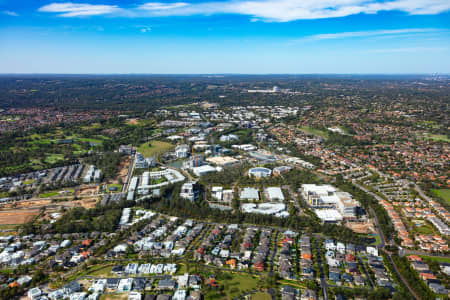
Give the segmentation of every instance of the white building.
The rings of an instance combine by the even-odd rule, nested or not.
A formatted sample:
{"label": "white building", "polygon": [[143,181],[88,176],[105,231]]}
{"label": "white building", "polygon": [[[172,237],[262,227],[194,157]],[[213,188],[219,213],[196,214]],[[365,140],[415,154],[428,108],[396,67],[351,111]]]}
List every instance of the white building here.
{"label": "white building", "polygon": [[190,201],[193,201],[198,200],[199,196],[199,191],[197,187],[196,186],[196,182],[187,182],[185,183],[184,183],[181,189],[180,196],[181,197]]}
{"label": "white building", "polygon": [[217,170],[217,169],[209,165],[205,165],[201,166],[192,168],[192,172],[197,176],[201,176],[205,175],[209,173],[216,172]]}
{"label": "white building", "polygon": [[265,192],[269,201],[273,202],[278,201],[283,202],[285,198],[284,197],[283,193],[280,187],[268,187],[270,188],[266,188]]}
{"label": "white building", "polygon": [[35,287],[35,288],[30,289],[27,294],[28,298],[32,300],[37,299],[39,299],[42,294],[42,292],[39,288]]}
{"label": "white building", "polygon": [[180,145],[175,148],[175,154],[177,158],[187,158],[189,155],[189,146],[187,145]]}

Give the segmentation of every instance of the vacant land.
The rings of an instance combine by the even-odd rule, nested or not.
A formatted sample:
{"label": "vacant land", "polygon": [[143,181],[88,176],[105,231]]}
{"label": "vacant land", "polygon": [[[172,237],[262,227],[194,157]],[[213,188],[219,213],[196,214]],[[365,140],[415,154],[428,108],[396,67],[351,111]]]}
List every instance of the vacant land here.
{"label": "vacant land", "polygon": [[424,137],[430,139],[437,141],[446,142],[450,142],[450,139],[445,135],[433,134],[429,134]]}
{"label": "vacant land", "polygon": [[102,300],[127,300],[128,298],[128,293],[123,293],[119,294],[111,294],[107,295],[105,294],[101,295],[99,299]]}
{"label": "vacant land", "polygon": [[138,148],[138,152],[139,152],[145,156],[143,157],[151,157],[157,154],[160,154],[166,152],[170,150],[174,147],[172,144],[166,142],[158,141],[152,141],[143,144]]}
{"label": "vacant land", "polygon": [[443,199],[450,205],[450,189],[434,189],[433,192],[438,196]]}
{"label": "vacant land", "polygon": [[22,224],[27,222],[29,221],[35,216],[39,214],[39,210],[37,209],[35,210],[18,210],[0,211],[0,225],[18,224]]}
{"label": "vacant land", "polygon": [[302,126],[304,127],[300,127],[299,129],[306,133],[317,136],[321,137],[325,139],[329,138],[328,137],[328,133],[325,131],[324,131],[310,127]]}
{"label": "vacant land", "polygon": [[442,257],[426,256],[420,255],[422,258],[433,261],[448,263],[450,263],[450,257]]}
{"label": "vacant land", "polygon": [[[217,281],[219,285],[224,286],[224,291],[226,295],[223,299],[233,299],[237,297],[246,291],[250,291],[256,289],[258,284],[258,278],[245,274],[232,273],[230,279],[218,279]],[[213,291],[205,294],[205,299],[219,299],[217,294]]]}

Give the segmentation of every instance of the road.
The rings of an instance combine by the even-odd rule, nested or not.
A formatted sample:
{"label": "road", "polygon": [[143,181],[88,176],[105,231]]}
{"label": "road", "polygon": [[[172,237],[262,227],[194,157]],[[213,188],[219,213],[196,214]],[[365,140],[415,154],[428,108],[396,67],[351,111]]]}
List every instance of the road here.
{"label": "road", "polygon": [[363,262],[359,256],[357,256],[358,261],[359,263],[362,267],[368,281],[370,286],[370,289],[373,290],[374,285],[370,276],[369,275],[367,270],[366,267]]}
{"label": "road", "polygon": [[278,246],[278,239],[279,233],[277,230],[276,232],[274,244],[275,246],[273,252],[272,250],[271,262],[269,275],[272,276],[273,276],[274,272],[273,273],[274,265],[274,259],[277,252]]}
{"label": "road", "polygon": [[298,211],[298,215],[300,216],[304,214],[301,207],[299,203],[299,201],[302,201],[298,196],[292,189],[290,185],[285,185],[281,187],[289,192],[289,196],[290,194],[291,201],[297,209]]}
{"label": "road", "polygon": [[322,262],[322,258],[320,254],[321,252],[319,245],[319,242],[317,237],[316,235],[315,243],[317,256],[317,260],[319,264],[320,272],[320,279],[321,285],[323,292],[323,298],[324,300],[328,300],[327,285],[327,284],[324,271],[323,268]]}
{"label": "road", "polygon": [[130,183],[131,177],[134,171],[135,163],[135,156],[133,155],[131,159],[129,168],[126,181],[123,185],[122,188],[122,192],[124,192],[128,191],[128,188]]}
{"label": "road", "polygon": [[[420,299],[417,295],[415,291],[413,290],[405,279],[399,271],[392,258],[391,253],[386,249],[385,248],[386,244],[385,242],[385,238],[376,215],[371,206],[370,208],[370,212],[374,218],[376,227],[380,238],[381,242],[378,246],[378,248],[379,248],[386,253],[390,262],[398,276],[398,277],[407,288],[411,294],[416,299]],[[354,185],[362,190],[367,193],[375,197],[375,199],[379,201],[384,199],[381,198],[381,197],[370,191],[364,187],[356,183],[355,180],[352,180],[353,185]]]}
{"label": "road", "polygon": [[[370,206],[369,211],[370,209],[370,214],[374,217],[375,223],[377,229],[378,235],[380,238],[380,243],[377,248],[383,249],[385,247],[386,243],[385,237],[383,232],[382,232],[380,224],[374,210]],[[357,184],[355,180],[352,180],[352,184],[370,195],[372,195],[378,201],[384,200],[381,197],[374,193],[370,191],[366,188],[358,184]]]}

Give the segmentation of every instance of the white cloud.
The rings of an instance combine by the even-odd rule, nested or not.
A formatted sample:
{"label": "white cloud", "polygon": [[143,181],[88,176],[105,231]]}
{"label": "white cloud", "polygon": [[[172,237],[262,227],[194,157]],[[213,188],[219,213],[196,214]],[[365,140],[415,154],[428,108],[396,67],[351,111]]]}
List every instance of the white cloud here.
{"label": "white cloud", "polygon": [[3,11],[2,13],[9,16],[13,16],[15,17],[19,16],[16,12],[7,10]]}
{"label": "white cloud", "polygon": [[[434,14],[444,12],[450,10],[450,1],[446,0],[397,0],[378,2],[375,0],[232,0],[221,2],[206,2],[191,4],[180,2],[167,5],[164,5],[162,9],[156,9],[155,3],[149,3],[151,8],[150,16],[178,16],[223,14],[238,14],[252,16],[251,20],[259,19],[264,21],[277,22],[285,22],[303,19],[317,19],[342,17],[362,13],[372,14],[381,11],[389,11],[396,10],[405,12],[411,14]],[[146,4],[139,7],[144,8]]]}
{"label": "white cloud", "polygon": [[175,3],[171,3],[165,4],[167,3],[154,2],[150,2],[139,6],[138,8],[140,9],[147,10],[167,10],[184,7],[189,5],[188,3],[180,2]]}
{"label": "white cloud", "polygon": [[400,11],[410,14],[435,14],[450,11],[450,0],[386,0],[382,1],[372,0],[227,0],[223,1],[199,2],[195,3],[181,2],[166,3],[160,2],[150,2],[139,5],[133,8],[119,8],[114,5],[100,5],[65,3],[53,3],[42,7],[40,11],[61,13],[60,16],[69,17],[78,16],[111,14],[120,11],[125,15],[132,17],[181,16],[223,14],[237,14],[249,16],[251,21],[258,20],[269,22],[285,22],[304,19],[318,19],[343,17],[362,13],[373,14],[383,11]]}
{"label": "white cloud", "polygon": [[58,16],[65,17],[73,17],[90,16],[110,14],[120,11],[117,5],[102,5],[84,4],[67,2],[65,3],[52,3],[39,8],[39,12],[44,12],[59,13]]}
{"label": "white cloud", "polygon": [[140,32],[145,33],[150,32],[152,30],[151,27],[147,26],[138,26],[136,27],[140,28]]}
{"label": "white cloud", "polygon": [[439,30],[431,28],[410,28],[408,29],[381,30],[362,31],[334,33],[320,34],[308,36],[296,41],[309,40],[327,40],[332,39],[353,38],[367,37],[382,36],[395,36],[407,34],[417,34],[435,32]]}

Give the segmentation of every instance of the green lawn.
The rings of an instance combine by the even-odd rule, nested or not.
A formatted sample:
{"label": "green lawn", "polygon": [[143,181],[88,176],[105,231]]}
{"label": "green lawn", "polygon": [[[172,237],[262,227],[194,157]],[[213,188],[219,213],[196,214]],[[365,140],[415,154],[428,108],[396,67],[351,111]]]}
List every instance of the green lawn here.
{"label": "green lawn", "polygon": [[106,266],[89,273],[90,276],[105,277],[114,277],[117,275],[112,274],[111,271],[113,267],[114,266]]}
{"label": "green lawn", "polygon": [[429,139],[431,139],[435,141],[450,142],[450,140],[446,135],[432,134],[431,134],[424,135],[424,138]]}
{"label": "green lawn", "polygon": [[103,142],[104,141],[100,139],[90,138],[79,138],[80,141],[91,143],[95,143],[101,145]]}
{"label": "green lawn", "polygon": [[153,141],[145,143],[138,147],[138,152],[139,152],[145,156],[143,157],[151,157],[155,155],[156,154],[158,154],[166,152],[170,150],[174,147],[172,144],[160,141]]}
{"label": "green lawn", "polygon": [[258,278],[251,276],[247,274],[231,273],[231,279],[217,280],[220,285],[224,287],[224,291],[226,295],[225,297],[220,296],[215,290],[208,291],[205,295],[205,299],[233,299],[237,297],[246,291],[250,291],[256,289],[258,282]]}
{"label": "green lawn", "polygon": [[432,190],[436,195],[443,199],[449,204],[450,204],[450,189],[435,189],[433,190]]}
{"label": "green lawn", "polygon": [[113,192],[120,192],[122,188],[122,185],[120,184],[108,184],[107,187],[107,192],[109,192],[109,188],[112,187],[116,187],[117,189],[117,190]]}
{"label": "green lawn", "polygon": [[59,192],[55,191],[51,191],[53,192],[49,192],[40,194],[41,195],[38,197],[43,198],[58,196],[59,194]]}
{"label": "green lawn", "polygon": [[310,127],[302,126],[304,127],[300,127],[299,129],[306,133],[318,136],[323,138],[326,139],[328,138],[328,132],[320,130]]}
{"label": "green lawn", "polygon": [[46,159],[45,157],[45,162],[46,162],[51,164],[64,159],[64,155],[62,154],[47,154]]}
{"label": "green lawn", "polygon": [[258,292],[254,294],[251,297],[252,300],[271,300],[272,298],[270,294],[263,292]]}
{"label": "green lawn", "polygon": [[449,263],[450,263],[450,257],[440,257],[426,256],[420,255],[420,257],[434,261]]}
{"label": "green lawn", "polygon": [[36,181],[32,179],[31,180],[27,180],[22,183],[24,184],[32,184]]}
{"label": "green lawn", "polygon": [[434,230],[433,230],[432,226],[426,223],[425,224],[421,226],[415,227],[415,232],[419,233],[420,234],[433,234]]}

